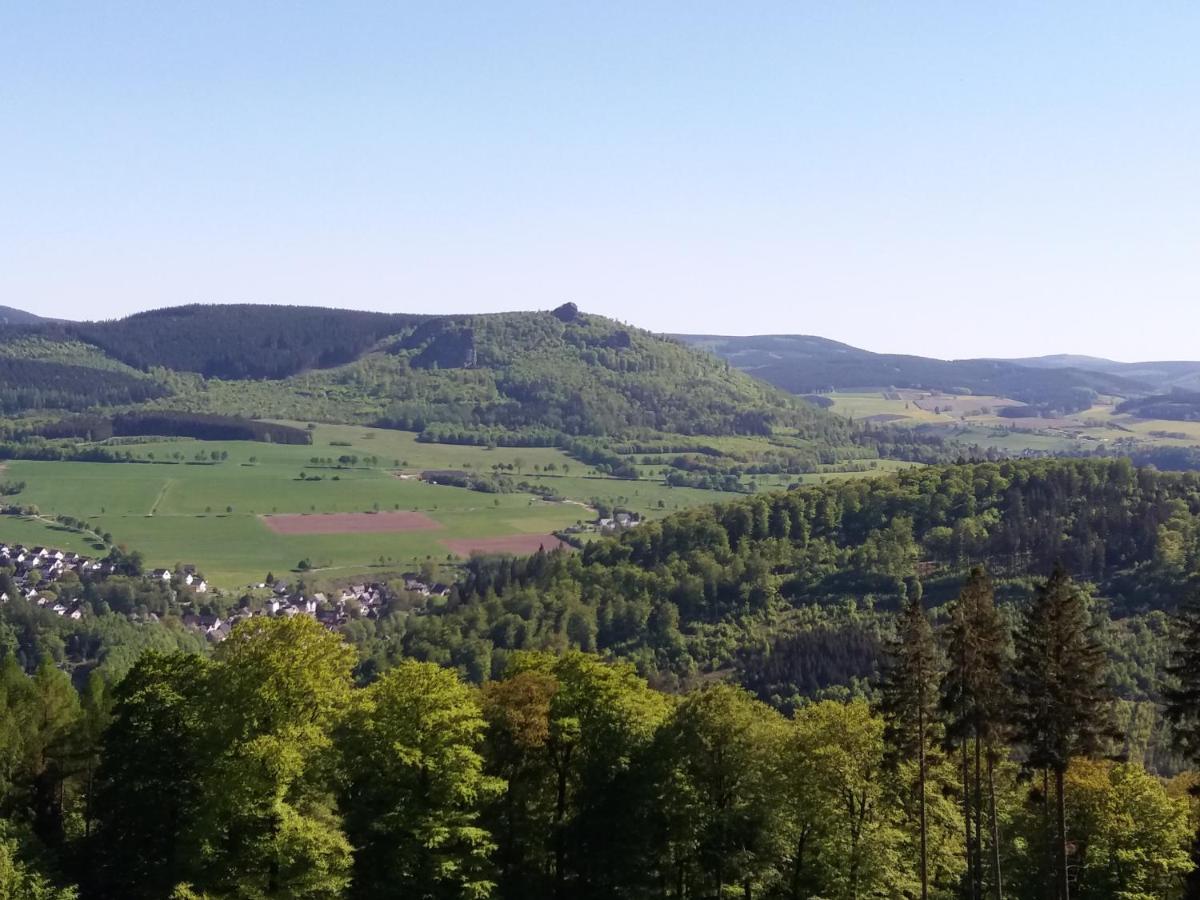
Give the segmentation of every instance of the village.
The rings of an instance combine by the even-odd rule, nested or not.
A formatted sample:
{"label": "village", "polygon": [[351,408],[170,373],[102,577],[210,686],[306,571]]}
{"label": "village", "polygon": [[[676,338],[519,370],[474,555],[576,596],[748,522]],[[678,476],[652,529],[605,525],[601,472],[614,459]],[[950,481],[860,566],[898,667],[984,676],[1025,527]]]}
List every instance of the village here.
{"label": "village", "polygon": [[[167,591],[184,627],[215,643],[224,640],[238,622],[256,616],[289,617],[310,616],[332,631],[354,618],[378,618],[399,593],[394,587],[384,582],[353,583],[336,591],[310,591],[281,579],[251,585],[239,604],[224,614],[213,610],[225,604],[204,601],[220,597],[193,565],[181,565],[174,569],[156,568],[142,573],[114,553],[102,560],[48,547],[28,547],[0,543],[0,572],[11,572],[8,586],[0,592],[0,603],[7,603],[16,597],[61,617],[77,621],[89,614],[88,600],[63,598],[72,590],[62,590],[66,582],[99,582],[115,576],[137,577],[149,585],[160,585]],[[450,585],[412,573],[402,575],[403,592],[415,600],[446,597],[451,591]],[[161,618],[156,612],[147,612],[144,617],[156,622]]]}

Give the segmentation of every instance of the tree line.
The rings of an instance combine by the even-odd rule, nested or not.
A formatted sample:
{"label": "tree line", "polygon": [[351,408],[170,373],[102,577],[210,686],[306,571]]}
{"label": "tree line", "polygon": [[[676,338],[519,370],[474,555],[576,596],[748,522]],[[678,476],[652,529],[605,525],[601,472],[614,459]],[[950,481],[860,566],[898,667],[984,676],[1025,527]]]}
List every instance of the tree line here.
{"label": "tree line", "polygon": [[301,428],[235,416],[167,410],[121,412],[112,416],[87,415],[70,417],[35,427],[26,433],[51,439],[80,438],[90,441],[105,441],[112,437],[155,436],[180,437],[217,441],[242,440],[291,444],[312,444],[311,432]]}

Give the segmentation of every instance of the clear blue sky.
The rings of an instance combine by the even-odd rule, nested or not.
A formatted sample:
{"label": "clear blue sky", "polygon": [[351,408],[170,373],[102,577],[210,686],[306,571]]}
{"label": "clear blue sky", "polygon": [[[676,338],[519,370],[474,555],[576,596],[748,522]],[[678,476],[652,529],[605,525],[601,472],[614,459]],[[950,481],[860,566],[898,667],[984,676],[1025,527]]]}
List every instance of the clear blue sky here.
{"label": "clear blue sky", "polygon": [[428,312],[549,308],[565,300],[658,331],[815,333],[880,350],[951,356],[1085,352],[1125,359],[1200,356],[1200,5],[1193,3],[548,2],[544,3],[58,3],[39,0],[0,8],[0,303],[72,318],[100,318],[185,302],[258,301]]}

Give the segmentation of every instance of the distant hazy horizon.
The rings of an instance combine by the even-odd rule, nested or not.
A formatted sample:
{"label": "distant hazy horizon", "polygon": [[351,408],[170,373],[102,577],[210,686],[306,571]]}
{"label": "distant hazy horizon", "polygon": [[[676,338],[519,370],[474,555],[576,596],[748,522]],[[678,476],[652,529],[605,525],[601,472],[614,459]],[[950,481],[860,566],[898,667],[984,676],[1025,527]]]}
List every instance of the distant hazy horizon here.
{"label": "distant hazy horizon", "polygon": [[50,2],[13,6],[0,20],[0,304],[63,318],[105,318],[190,302],[266,302],[429,313],[548,309],[566,301],[656,332],[818,335],[875,351],[953,358],[1084,354],[1126,361],[1196,358],[1200,307],[1200,55],[1200,7],[1187,4],[762,4],[734,9],[727,4],[344,4],[79,5]]}

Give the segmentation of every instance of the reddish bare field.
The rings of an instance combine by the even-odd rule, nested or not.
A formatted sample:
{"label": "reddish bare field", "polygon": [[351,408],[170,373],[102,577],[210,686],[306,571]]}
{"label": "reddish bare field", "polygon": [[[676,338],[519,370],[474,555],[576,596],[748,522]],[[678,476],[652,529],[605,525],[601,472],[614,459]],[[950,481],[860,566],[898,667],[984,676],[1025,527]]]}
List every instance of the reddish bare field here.
{"label": "reddish bare field", "polygon": [[543,547],[547,552],[562,547],[570,546],[553,535],[526,535],[471,539],[456,539],[444,540],[439,543],[458,556],[467,557],[474,553],[490,553],[524,555],[533,554]]}
{"label": "reddish bare field", "polygon": [[439,530],[443,525],[425,514],[416,512],[379,512],[375,513],[338,513],[305,515],[295,514],[269,515],[260,517],[266,526],[276,533],[289,535],[310,534],[382,533]]}

